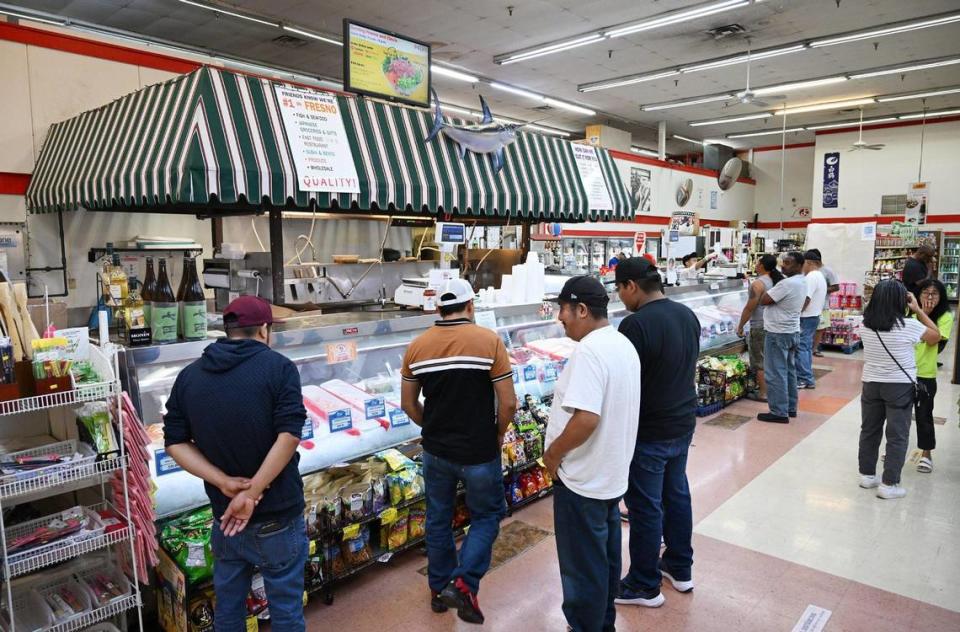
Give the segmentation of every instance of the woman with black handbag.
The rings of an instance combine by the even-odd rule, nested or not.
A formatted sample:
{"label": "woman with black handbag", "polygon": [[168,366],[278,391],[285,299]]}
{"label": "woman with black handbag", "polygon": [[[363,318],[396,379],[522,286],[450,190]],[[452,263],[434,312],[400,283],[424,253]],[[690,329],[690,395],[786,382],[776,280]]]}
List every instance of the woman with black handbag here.
{"label": "woman with black handbag", "polygon": [[[867,489],[877,488],[877,498],[896,499],[906,496],[906,491],[899,483],[907,452],[913,407],[918,398],[917,390],[926,388],[916,380],[915,346],[921,342],[936,345],[942,337],[936,325],[921,309],[915,297],[897,280],[890,279],[878,283],[865,310],[861,334],[864,350],[863,387],[861,399],[862,422],[859,446],[860,487]],[[882,478],[876,476],[879,448],[885,431],[887,441]],[[909,309],[917,318],[904,318]]]}

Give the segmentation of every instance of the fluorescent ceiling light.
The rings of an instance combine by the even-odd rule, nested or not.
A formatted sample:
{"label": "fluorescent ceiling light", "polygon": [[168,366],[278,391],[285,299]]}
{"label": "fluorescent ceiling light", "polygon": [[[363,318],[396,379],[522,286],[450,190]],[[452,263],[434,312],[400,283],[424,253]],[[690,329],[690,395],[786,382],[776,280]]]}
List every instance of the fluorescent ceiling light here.
{"label": "fluorescent ceiling light", "polygon": [[634,24],[609,30],[604,34],[608,37],[618,37],[688,21],[745,6],[750,4],[749,0],[725,0],[713,3],[686,10],[676,12],[634,23]]}
{"label": "fluorescent ceiling light", "polygon": [[946,59],[925,63],[887,68],[883,69],[850,75],[850,79],[858,79],[867,78],[891,74],[899,74],[914,71],[940,67],[960,63],[960,56],[954,58]]}
{"label": "fluorescent ceiling light", "polygon": [[453,105],[442,103],[440,107],[443,112],[453,112],[476,118],[480,116],[478,112],[465,108]]}
{"label": "fluorescent ceiling light", "polygon": [[542,102],[545,98],[543,96],[526,90],[503,84],[496,82],[491,82],[490,86],[497,89]]}
{"label": "fluorescent ceiling light", "polygon": [[63,26],[64,22],[55,20],[32,16],[33,15],[23,14],[4,9],[0,10],[0,14],[2,14],[21,19],[43,23],[59,26]]}
{"label": "fluorescent ceiling light", "polygon": [[282,26],[283,30],[334,45],[343,47],[342,41],[326,36],[314,33],[285,25]]}
{"label": "fluorescent ceiling light", "polygon": [[590,84],[585,84],[577,87],[582,92],[589,92],[628,85],[674,76],[680,74],[680,70],[670,70],[646,75],[637,75],[625,78],[617,79],[605,82],[601,82]]}
{"label": "fluorescent ceiling light", "polygon": [[431,71],[436,74],[446,77],[471,83],[475,83],[479,82],[479,78],[475,76],[449,68],[435,64],[431,64]]}
{"label": "fluorescent ceiling light", "polygon": [[[856,127],[860,124],[859,120],[844,121],[846,122],[804,126],[804,129],[811,131],[825,129],[832,129],[848,127]],[[869,119],[862,120],[863,125],[885,122],[894,121],[898,118],[894,116],[892,117],[888,117]]]}
{"label": "fluorescent ceiling light", "polygon": [[800,127],[788,128],[784,130],[779,129],[745,133],[727,134],[726,138],[730,139],[754,137],[761,136],[804,131],[804,128]]}
{"label": "fluorescent ceiling light", "polygon": [[903,120],[919,119],[925,116],[928,118],[944,116],[949,115],[960,114],[960,109],[952,109],[948,110],[945,110],[930,112],[905,115],[901,115],[896,118]]}
{"label": "fluorescent ceiling light", "polygon": [[672,138],[690,143],[699,145],[703,145],[703,141],[701,141],[675,134],[672,137]]}
{"label": "fluorescent ceiling light", "polygon": [[775,49],[730,57],[682,67],[680,69],[680,73],[687,73],[722,67],[764,59],[783,55],[801,51],[807,47],[803,44],[797,44]]}
{"label": "fluorescent ceiling light", "polygon": [[847,100],[824,103],[780,109],[773,112],[777,115],[789,115],[802,113],[841,109],[875,103],[876,99],[872,97],[867,98],[851,99]]}
{"label": "fluorescent ceiling light", "polygon": [[210,10],[219,13],[273,27],[277,27],[278,23],[269,21],[243,14],[224,9],[217,6],[195,2],[192,0],[178,0],[182,3]]}
{"label": "fluorescent ceiling light", "polygon": [[546,96],[543,100],[548,105],[558,108],[568,110],[574,112],[592,116],[596,115],[596,111],[588,108],[577,105],[554,99]]}
{"label": "fluorescent ceiling light", "polygon": [[954,13],[931,18],[927,18],[887,27],[861,31],[845,35],[811,41],[810,46],[814,48],[834,45],[916,30],[928,28],[960,21],[960,13]]}
{"label": "fluorescent ceiling light", "polygon": [[732,92],[727,94],[705,97],[659,104],[641,106],[641,111],[655,111],[700,104],[722,101],[736,97]]}
{"label": "fluorescent ceiling light", "polygon": [[533,124],[525,124],[524,127],[530,129],[563,137],[569,137],[571,134],[565,131]]}
{"label": "fluorescent ceiling light", "polygon": [[840,83],[847,81],[847,76],[839,76],[803,81],[792,82],[753,90],[754,93],[759,96],[800,89]]}
{"label": "fluorescent ceiling light", "polygon": [[502,65],[505,65],[538,57],[575,48],[596,42],[605,39],[603,35],[598,33],[593,34],[525,51],[509,55],[501,61],[496,62]]}
{"label": "fluorescent ceiling light", "polygon": [[659,153],[655,151],[634,146],[632,146],[630,150],[634,153],[659,159]]}
{"label": "fluorescent ceiling light", "polygon": [[888,102],[931,97],[951,94],[960,93],[960,87],[955,87],[953,88],[948,88],[935,90],[931,91],[914,93],[902,95],[883,97],[878,97],[876,100],[881,103]]}
{"label": "fluorescent ceiling light", "polygon": [[766,112],[762,113],[741,116],[693,122],[688,123],[690,126],[694,127],[718,124],[723,124],[751,120],[768,118],[772,115]]}

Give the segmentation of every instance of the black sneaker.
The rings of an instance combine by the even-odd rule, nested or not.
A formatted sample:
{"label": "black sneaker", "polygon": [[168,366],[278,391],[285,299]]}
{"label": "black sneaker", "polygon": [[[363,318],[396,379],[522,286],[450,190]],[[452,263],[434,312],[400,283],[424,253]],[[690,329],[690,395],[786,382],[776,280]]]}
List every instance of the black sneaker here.
{"label": "black sneaker", "polygon": [[448,611],[448,606],[442,601],[441,597],[441,593],[436,591],[431,591],[431,610],[435,613],[444,613]]}
{"label": "black sneaker", "polygon": [[797,411],[790,411],[788,414],[790,418],[795,418],[798,416]]}
{"label": "black sneaker", "polygon": [[484,622],[484,617],[480,609],[477,597],[465,584],[462,579],[458,578],[457,580],[451,582],[440,594],[440,598],[447,607],[456,609],[460,619],[468,623],[481,624]]}
{"label": "black sneaker", "polygon": [[759,413],[756,418],[761,421],[775,423],[780,423],[784,424],[789,423],[789,418],[776,415],[769,413]]}
{"label": "black sneaker", "polygon": [[665,599],[659,587],[648,591],[636,591],[626,586],[621,584],[620,592],[615,601],[616,604],[625,605],[632,605],[650,608],[656,608],[660,607],[664,604]]}

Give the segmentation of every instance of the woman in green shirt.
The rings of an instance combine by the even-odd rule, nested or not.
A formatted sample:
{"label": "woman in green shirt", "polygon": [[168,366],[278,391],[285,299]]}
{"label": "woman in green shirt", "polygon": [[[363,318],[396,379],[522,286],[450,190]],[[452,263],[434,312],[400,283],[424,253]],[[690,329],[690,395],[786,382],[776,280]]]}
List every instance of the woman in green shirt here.
{"label": "woman in green shirt", "polygon": [[945,346],[953,328],[954,318],[950,310],[945,287],[939,280],[927,279],[918,283],[920,307],[936,325],[941,335],[941,341],[932,345],[921,341],[916,347],[917,380],[926,386],[927,394],[916,403],[915,412],[917,428],[918,447],[924,452],[917,466],[917,471],[923,473],[933,472],[932,451],[936,446],[933,416],[934,398],[937,391],[937,357]]}

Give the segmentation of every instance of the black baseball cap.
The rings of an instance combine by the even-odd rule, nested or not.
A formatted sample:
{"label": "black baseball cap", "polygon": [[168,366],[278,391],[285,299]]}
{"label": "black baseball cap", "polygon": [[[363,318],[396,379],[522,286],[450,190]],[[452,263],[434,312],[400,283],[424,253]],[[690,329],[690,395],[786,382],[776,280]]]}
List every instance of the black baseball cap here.
{"label": "black baseball cap", "polygon": [[573,277],[567,280],[558,296],[549,300],[559,303],[571,303],[575,304],[582,303],[588,306],[597,307],[607,307],[609,298],[601,282],[594,277],[583,275]]}
{"label": "black baseball cap", "polygon": [[822,257],[820,251],[811,249],[805,252],[803,256],[805,261],[809,261],[822,262]]}
{"label": "black baseball cap", "polygon": [[615,281],[619,284],[624,284],[630,281],[639,281],[651,279],[661,279],[658,267],[643,257],[634,257],[623,260],[619,263],[615,270]]}

